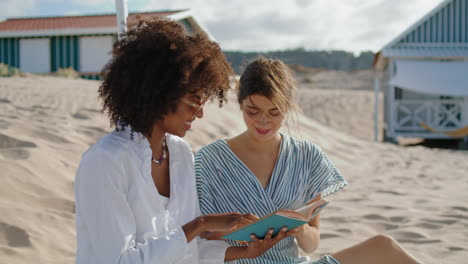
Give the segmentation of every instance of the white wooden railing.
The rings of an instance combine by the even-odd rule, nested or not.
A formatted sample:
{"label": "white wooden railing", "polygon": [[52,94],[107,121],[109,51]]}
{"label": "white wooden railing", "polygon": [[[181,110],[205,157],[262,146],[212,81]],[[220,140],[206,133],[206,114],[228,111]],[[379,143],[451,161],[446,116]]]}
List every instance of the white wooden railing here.
{"label": "white wooden railing", "polygon": [[411,100],[409,99],[395,100],[394,109],[394,118],[393,122],[395,131],[400,131],[429,132],[419,125],[423,122],[435,130],[442,131],[451,131],[468,125],[468,105],[467,100],[462,98],[463,99],[449,100]]}

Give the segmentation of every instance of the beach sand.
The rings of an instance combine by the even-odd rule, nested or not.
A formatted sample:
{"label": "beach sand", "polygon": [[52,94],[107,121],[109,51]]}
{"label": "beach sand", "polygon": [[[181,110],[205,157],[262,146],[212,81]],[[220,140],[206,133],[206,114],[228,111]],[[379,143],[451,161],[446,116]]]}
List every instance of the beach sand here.
{"label": "beach sand", "polygon": [[[309,80],[301,85],[300,105],[304,108],[304,114],[298,116],[296,127],[291,126],[291,133],[321,146],[349,182],[349,187],[328,198],[331,202],[321,215],[321,246],[311,257],[316,258],[322,254],[332,253],[380,233],[392,235],[412,254],[425,263],[464,263],[468,255],[468,151],[431,149],[420,146],[408,147],[372,141],[373,125],[372,120],[373,93],[370,89],[371,76],[369,72],[346,73],[321,71],[311,75]],[[82,154],[87,148],[111,129],[106,116],[100,112],[100,103],[97,98],[98,81],[73,80],[50,77],[29,76],[24,78],[0,78],[0,170],[1,174],[0,195],[0,263],[73,263],[76,250],[73,183],[76,170]],[[203,120],[196,121],[186,138],[195,150],[219,138],[228,138],[244,130],[241,113],[234,97],[230,95],[228,102],[220,111],[216,102],[205,107]]]}

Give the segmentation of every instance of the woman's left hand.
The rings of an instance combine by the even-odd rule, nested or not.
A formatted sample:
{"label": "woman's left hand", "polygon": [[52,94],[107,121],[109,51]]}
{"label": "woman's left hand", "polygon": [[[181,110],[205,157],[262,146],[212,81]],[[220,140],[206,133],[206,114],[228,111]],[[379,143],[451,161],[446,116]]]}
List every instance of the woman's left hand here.
{"label": "woman's left hand", "polygon": [[[305,224],[301,226],[295,228],[295,232],[290,235],[297,238],[300,237],[304,234],[306,228],[308,228],[308,224]],[[303,219],[304,217],[303,215],[295,211],[284,209],[280,210],[288,213],[287,214],[291,216],[296,217],[299,219]]]}
{"label": "woman's left hand", "polygon": [[305,229],[309,227],[308,224],[304,224],[304,225],[297,227],[296,226],[296,231],[290,236],[292,236],[296,238],[303,236],[305,232]]}

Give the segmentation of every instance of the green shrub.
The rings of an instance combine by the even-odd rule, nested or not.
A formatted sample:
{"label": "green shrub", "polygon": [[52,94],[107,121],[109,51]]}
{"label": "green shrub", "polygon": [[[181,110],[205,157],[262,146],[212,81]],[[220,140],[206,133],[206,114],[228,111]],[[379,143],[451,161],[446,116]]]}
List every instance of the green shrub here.
{"label": "green shrub", "polygon": [[59,68],[57,72],[56,71],[56,76],[67,78],[70,78],[75,79],[80,77],[79,73],[78,72],[73,69],[75,68],[70,67],[68,68]]}
{"label": "green shrub", "polygon": [[10,72],[10,76],[22,76],[23,78],[24,74],[19,68],[11,67],[9,68]]}
{"label": "green shrub", "polygon": [[4,77],[17,76],[23,76],[23,74],[21,70],[17,68],[13,67],[10,67],[8,64],[0,63],[0,77]]}
{"label": "green shrub", "polygon": [[8,77],[9,75],[9,69],[8,65],[1,63],[0,64],[0,77]]}

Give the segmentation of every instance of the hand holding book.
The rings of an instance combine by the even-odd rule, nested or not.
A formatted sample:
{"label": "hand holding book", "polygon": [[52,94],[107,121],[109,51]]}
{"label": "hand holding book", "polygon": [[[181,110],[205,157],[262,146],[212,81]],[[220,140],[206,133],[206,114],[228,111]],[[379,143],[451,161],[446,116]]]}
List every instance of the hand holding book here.
{"label": "hand holding book", "polygon": [[223,236],[224,239],[243,241],[252,241],[251,234],[254,234],[256,237],[261,239],[265,237],[269,229],[273,229],[273,236],[277,234],[282,227],[287,227],[287,231],[294,228],[308,223],[319,214],[322,209],[329,203],[325,200],[321,199],[294,211],[286,210],[279,210],[247,225],[227,235]]}

